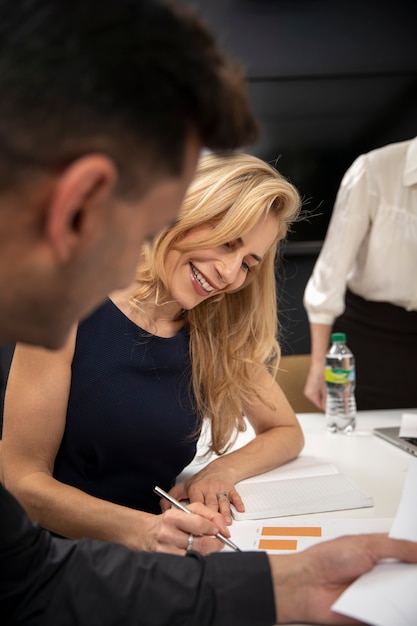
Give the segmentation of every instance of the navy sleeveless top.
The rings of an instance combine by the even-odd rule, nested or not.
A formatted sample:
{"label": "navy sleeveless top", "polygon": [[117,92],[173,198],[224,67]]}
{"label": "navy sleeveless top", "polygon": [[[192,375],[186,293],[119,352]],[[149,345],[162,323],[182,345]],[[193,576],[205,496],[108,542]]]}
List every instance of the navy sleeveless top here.
{"label": "navy sleeveless top", "polygon": [[123,505],[153,513],[160,513],[159,497],[152,492],[156,484],[168,491],[175,483],[176,477],[196,454],[196,441],[192,437],[196,424],[196,416],[191,389],[191,366],[189,354],[189,336],[185,327],[173,338],[163,338],[151,335],[129,320],[109,298],[101,307],[79,325],[72,367],[72,376],[65,431],[56,459],[54,470],[55,478],[97,497]]}

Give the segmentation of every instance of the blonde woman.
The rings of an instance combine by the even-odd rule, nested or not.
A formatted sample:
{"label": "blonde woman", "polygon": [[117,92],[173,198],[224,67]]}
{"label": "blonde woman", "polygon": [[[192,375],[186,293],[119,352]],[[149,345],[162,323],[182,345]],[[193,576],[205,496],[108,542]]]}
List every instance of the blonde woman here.
{"label": "blonde woman", "polygon": [[[24,505],[31,517],[55,533],[71,538],[88,537],[118,542],[138,550],[160,550],[183,554],[193,533],[193,549],[205,554],[222,548],[213,535],[213,526],[229,536],[230,502],[240,511],[245,507],[234,484],[287,462],[300,454],[304,437],[295,415],[274,377],[279,359],[274,265],[278,245],[299,213],[300,200],[297,191],[274,168],[253,156],[238,154],[228,156],[208,155],[201,158],[194,181],[185,198],[178,221],[145,247],[134,285],[128,290],[111,294],[107,301],[87,319],[80,322],[65,347],[56,353],[20,344],[16,348],[6,393],[3,438],[3,468],[6,485]],[[195,455],[197,441],[204,418],[211,424],[211,449],[219,456],[186,482],[175,485],[176,477]],[[198,515],[190,516],[170,508],[161,514],[159,498],[152,491],[156,483],[179,499],[188,497]],[[238,451],[227,452],[236,432],[243,429],[245,415],[255,430],[255,438]]]}

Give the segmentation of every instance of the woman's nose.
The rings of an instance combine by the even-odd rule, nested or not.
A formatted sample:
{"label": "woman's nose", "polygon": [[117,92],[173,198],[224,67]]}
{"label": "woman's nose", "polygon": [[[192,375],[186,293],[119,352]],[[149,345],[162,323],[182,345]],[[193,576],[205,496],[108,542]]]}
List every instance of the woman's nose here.
{"label": "woman's nose", "polygon": [[239,272],[241,268],[242,261],[238,255],[228,255],[225,259],[219,260],[216,264],[216,270],[218,274],[221,281],[226,284],[230,284],[235,282],[238,276]]}

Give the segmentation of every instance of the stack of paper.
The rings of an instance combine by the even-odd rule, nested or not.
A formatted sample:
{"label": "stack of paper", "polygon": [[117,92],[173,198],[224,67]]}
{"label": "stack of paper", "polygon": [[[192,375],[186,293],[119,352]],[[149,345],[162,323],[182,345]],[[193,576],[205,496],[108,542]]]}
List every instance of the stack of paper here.
{"label": "stack of paper", "polygon": [[337,469],[331,464],[322,462],[312,457],[301,456],[294,461],[282,467],[262,475],[241,482],[236,485],[237,489],[243,500],[245,507],[245,513],[238,512],[232,505],[232,516],[237,520],[257,519],[315,513],[329,511],[353,509],[374,506],[372,497],[364,493],[346,477],[339,473]]}

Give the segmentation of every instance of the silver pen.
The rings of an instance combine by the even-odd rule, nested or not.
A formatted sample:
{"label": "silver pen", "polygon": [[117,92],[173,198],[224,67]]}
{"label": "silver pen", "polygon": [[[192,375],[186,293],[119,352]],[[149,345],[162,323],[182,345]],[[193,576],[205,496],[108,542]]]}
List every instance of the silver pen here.
{"label": "silver pen", "polygon": [[[166,492],[161,488],[157,486],[154,487],[154,492],[167,500],[175,507],[184,512],[188,514],[193,514],[193,512],[173,497]],[[236,551],[241,551],[239,547],[226,537],[219,532],[214,536],[231,548]]]}

